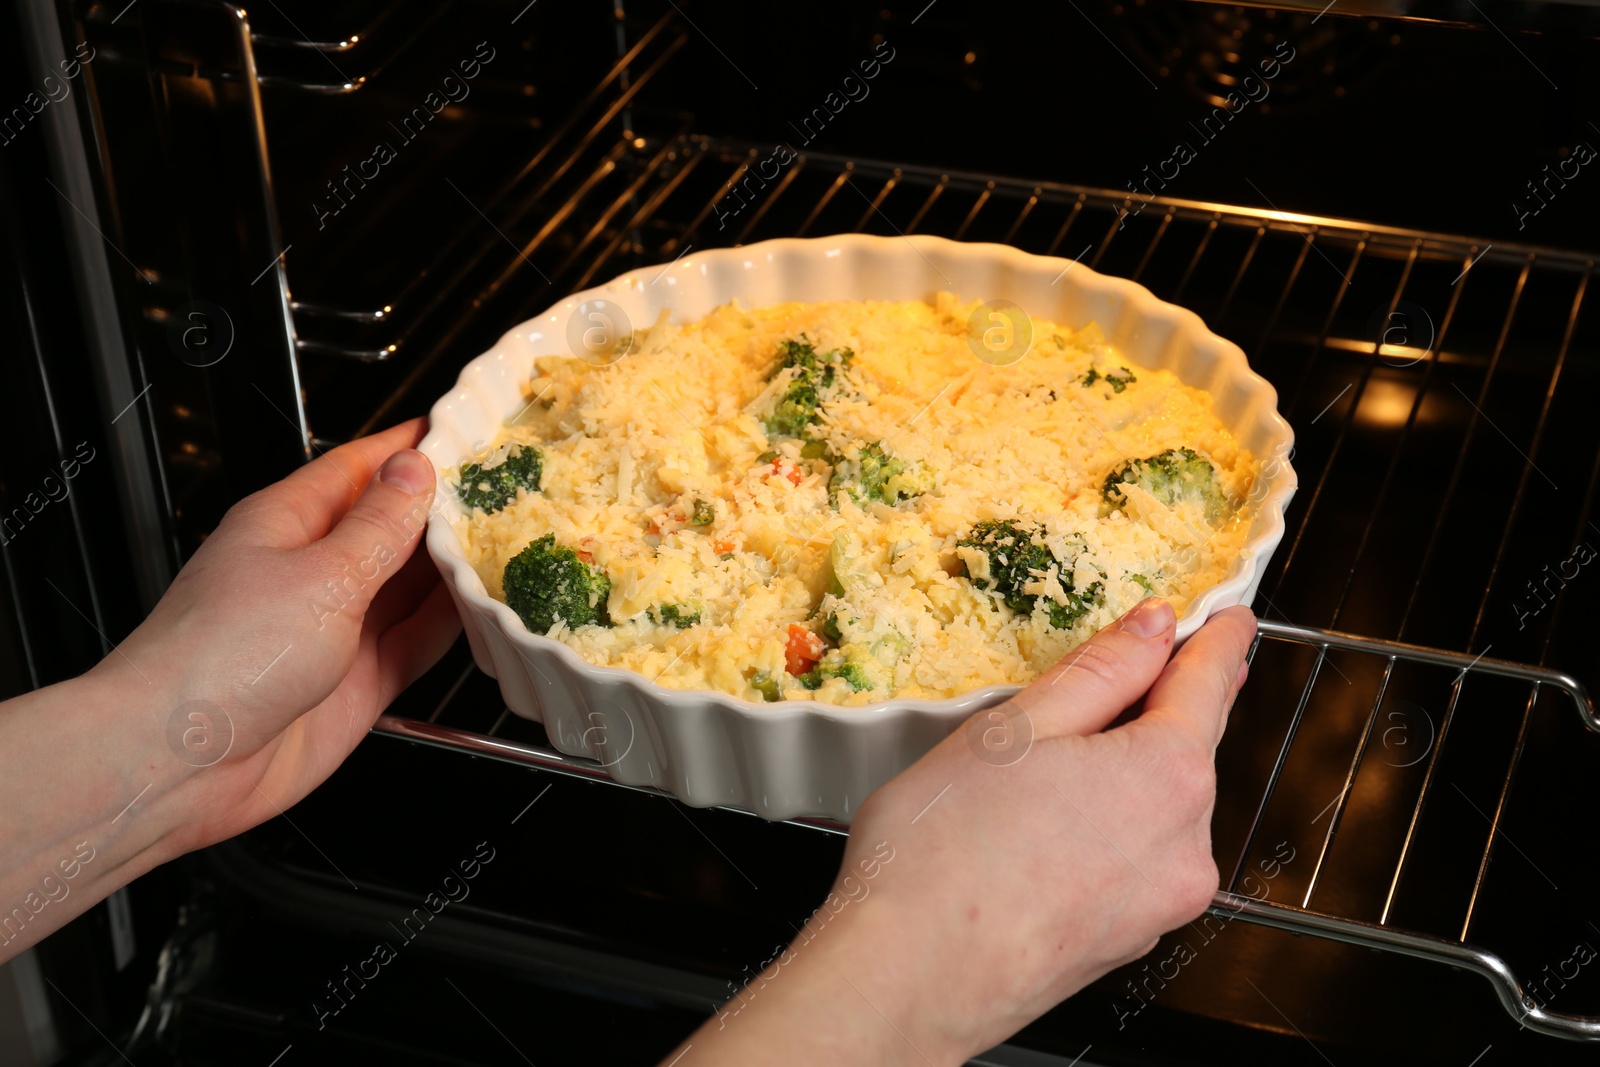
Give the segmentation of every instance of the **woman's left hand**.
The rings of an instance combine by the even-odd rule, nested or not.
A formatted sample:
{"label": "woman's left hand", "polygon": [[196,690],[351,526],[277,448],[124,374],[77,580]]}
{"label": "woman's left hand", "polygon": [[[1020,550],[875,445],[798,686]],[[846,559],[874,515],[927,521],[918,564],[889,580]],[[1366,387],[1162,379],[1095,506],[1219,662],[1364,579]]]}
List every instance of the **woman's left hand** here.
{"label": "woman's left hand", "polygon": [[431,462],[413,448],[426,429],[420,418],[337,448],[235,505],[179,574],[147,620],[86,675],[20,696],[0,706],[0,812],[0,900],[22,902],[0,937],[1,963],[145,871],[183,853],[232,836],[284,812],[324,781],[349,754],[393,698],[441,657],[459,633],[459,618],[434,566],[417,548],[427,524],[437,478]]}

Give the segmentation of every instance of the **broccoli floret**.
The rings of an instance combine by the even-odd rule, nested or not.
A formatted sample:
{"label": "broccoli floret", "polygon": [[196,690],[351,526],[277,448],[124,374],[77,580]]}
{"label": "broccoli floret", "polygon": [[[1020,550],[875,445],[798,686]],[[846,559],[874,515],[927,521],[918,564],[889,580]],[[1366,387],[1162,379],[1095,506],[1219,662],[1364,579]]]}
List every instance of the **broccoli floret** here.
{"label": "broccoli floret", "polygon": [[1121,486],[1125,484],[1138,485],[1168,507],[1187,501],[1194,501],[1203,505],[1208,516],[1214,519],[1224,511],[1226,502],[1217,480],[1215,469],[1208,460],[1191,449],[1184,448],[1170,450],[1148,458],[1127,461],[1112,470],[1105,480],[1101,496],[1113,508],[1124,506],[1125,501]]}
{"label": "broccoli floret", "polygon": [[647,609],[647,614],[653,623],[678,628],[688,628],[699,624],[701,620],[701,610],[687,605],[671,604],[662,604]]}
{"label": "broccoli floret", "polygon": [[841,348],[820,353],[802,334],[799,340],[786,340],[779,343],[778,364],[774,374],[793,368],[793,374],[785,391],[764,421],[768,433],[784,436],[802,437],[806,427],[818,421],[819,409],[842,372],[855,357],[851,348]]}
{"label": "broccoli floret", "polygon": [[854,691],[861,691],[876,688],[866,668],[859,663],[849,662],[844,662],[831,668],[822,668],[823,677],[837,677],[846,681]]}
{"label": "broccoli floret", "polygon": [[1069,590],[1066,595],[1067,603],[1049,602],[1048,611],[1049,622],[1052,627],[1063,629],[1069,628],[1094,608],[1105,605],[1101,582],[1095,582],[1083,591]]}
{"label": "broccoli floret", "polygon": [[1065,603],[1047,599],[1049,622],[1054,628],[1068,628],[1094,608],[1105,604],[1101,582],[1095,582],[1081,591],[1075,587],[1072,560],[1058,560],[1043,540],[1040,524],[1024,520],[986,520],[975,525],[968,536],[958,541],[958,547],[980,551],[985,559],[985,575],[971,579],[981,589],[998,594],[1007,607],[1021,614],[1031,613],[1041,598],[1040,594],[1024,592],[1024,585],[1052,572],[1067,595]]}
{"label": "broccoli floret", "polygon": [[710,526],[715,520],[715,508],[713,502],[702,499],[696,499],[693,504],[689,525],[697,527]]}
{"label": "broccoli floret", "polygon": [[572,628],[588,624],[612,625],[606,605],[612,583],[601,570],[585,562],[570,548],[556,544],[554,535],[548,534],[527,546],[507,563],[503,578],[505,601],[518,615],[530,631],[537,634],[546,634],[559,618]]}
{"label": "broccoli floret", "polygon": [[466,508],[492,512],[500,510],[516,499],[519,488],[532,492],[539,490],[542,474],[542,454],[538,449],[524,445],[512,445],[504,461],[496,466],[486,469],[477,463],[463,463],[460,468],[458,497]]}
{"label": "broccoli floret", "polygon": [[855,458],[842,459],[837,463],[829,484],[830,498],[842,489],[859,503],[865,498],[893,505],[904,499],[911,499],[933,489],[934,473],[921,461],[908,461],[889,454],[880,442],[866,445]]}
{"label": "broccoli floret", "polygon": [[967,537],[958,540],[958,546],[978,550],[987,558],[987,576],[972,578],[978,588],[998,593],[1007,606],[1020,613],[1031,612],[1037,597],[1022,591],[1023,584],[1036,579],[1036,572],[1047,572],[1058,564],[1047,546],[1038,539],[1041,531],[1038,524],[1020,520],[986,520],[975,525]]}
{"label": "broccoli floret", "polygon": [[832,678],[840,678],[847,682],[854,692],[878,688],[878,676],[884,667],[874,658],[866,645],[851,645],[844,649],[834,649],[825,654],[815,670],[820,682]]}

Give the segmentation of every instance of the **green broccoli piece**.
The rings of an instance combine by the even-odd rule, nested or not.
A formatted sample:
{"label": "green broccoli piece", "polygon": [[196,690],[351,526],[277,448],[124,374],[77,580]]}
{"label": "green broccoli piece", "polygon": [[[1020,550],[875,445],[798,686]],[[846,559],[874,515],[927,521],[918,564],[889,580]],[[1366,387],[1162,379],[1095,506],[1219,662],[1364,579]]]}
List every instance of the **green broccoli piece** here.
{"label": "green broccoli piece", "polygon": [[1139,585],[1147,592],[1153,592],[1153,585],[1150,578],[1142,574],[1132,574],[1128,576],[1132,581]]}
{"label": "green broccoli piece", "polygon": [[1050,625],[1059,628],[1068,628],[1094,608],[1104,604],[1102,583],[1096,582],[1081,591],[1075,588],[1072,559],[1058,560],[1043,540],[1042,528],[1038,523],[1025,520],[986,520],[975,525],[967,537],[958,540],[958,546],[979,551],[986,557],[986,576],[971,579],[978,588],[998,594],[1005,606],[1021,614],[1030,614],[1041,598],[1039,594],[1025,592],[1023,586],[1053,571],[1066,594],[1066,603],[1047,601]]}
{"label": "green broccoli piece", "polygon": [[799,340],[785,340],[779,344],[778,363],[773,375],[792,368],[794,372],[786,390],[764,421],[768,434],[802,438],[806,428],[818,420],[820,407],[827,399],[842,371],[849,366],[854,357],[852,349],[842,348],[820,353],[802,334]]}
{"label": "green broccoli piece", "polygon": [[1112,470],[1105,480],[1101,496],[1113,508],[1121,507],[1126,502],[1121,487],[1125,484],[1137,484],[1169,508],[1185,500],[1203,504],[1209,517],[1214,519],[1223,513],[1226,503],[1213,466],[1209,461],[1191,449],[1184,448],[1170,450],[1148,458],[1127,461]]}
{"label": "green broccoli piece", "polygon": [[647,609],[647,614],[652,621],[658,625],[671,626],[677,628],[688,628],[699,624],[701,620],[701,610],[684,605],[674,604],[663,604]]}
{"label": "green broccoli piece", "polygon": [[1024,520],[985,520],[975,525],[966,537],[958,540],[958,546],[978,550],[987,557],[987,576],[972,579],[979,588],[999,594],[1007,606],[1020,613],[1031,612],[1037,597],[1022,591],[1023,584],[1037,578],[1036,572],[1047,572],[1058,566],[1056,559],[1040,538],[1041,530],[1038,524]]}
{"label": "green broccoli piece", "polygon": [[883,666],[873,658],[869,648],[864,645],[851,645],[844,649],[835,649],[826,653],[815,669],[820,682],[832,678],[842,678],[856,692],[878,688],[878,675]]}
{"label": "green broccoli piece", "polygon": [[524,445],[513,445],[504,460],[499,465],[486,469],[477,463],[463,463],[460,468],[458,497],[466,508],[491,512],[499,511],[516,499],[519,489],[525,489],[531,492],[539,490],[542,474],[542,454],[538,449]]}
{"label": "green broccoli piece", "polygon": [[931,490],[934,485],[934,473],[921,461],[907,461],[889,454],[882,442],[866,445],[855,458],[840,459],[829,482],[830,498],[843,489],[859,504],[864,498],[894,505],[903,499],[911,499]]}
{"label": "green broccoli piece", "polygon": [[1082,377],[1078,379],[1081,385],[1086,388],[1090,386],[1100,379],[1100,374],[1096,368],[1091,367]]}
{"label": "green broccoli piece", "polygon": [[845,662],[831,669],[822,669],[823,677],[838,677],[846,681],[855,692],[877,688],[864,667],[857,663]]}
{"label": "green broccoli piece", "polygon": [[715,507],[711,501],[696,499],[693,504],[689,525],[697,527],[710,526],[715,520]]}
{"label": "green broccoli piece", "polygon": [[547,634],[559,618],[572,628],[589,624],[611,626],[607,605],[611,582],[600,569],[582,561],[571,548],[556,544],[554,535],[548,534],[527,546],[507,563],[503,578],[505,601],[533,634]]}
{"label": "green broccoli piece", "polygon": [[1049,601],[1048,615],[1050,626],[1060,629],[1068,629],[1093,609],[1104,605],[1105,601],[1101,582],[1094,582],[1084,591],[1068,590],[1066,604]]}

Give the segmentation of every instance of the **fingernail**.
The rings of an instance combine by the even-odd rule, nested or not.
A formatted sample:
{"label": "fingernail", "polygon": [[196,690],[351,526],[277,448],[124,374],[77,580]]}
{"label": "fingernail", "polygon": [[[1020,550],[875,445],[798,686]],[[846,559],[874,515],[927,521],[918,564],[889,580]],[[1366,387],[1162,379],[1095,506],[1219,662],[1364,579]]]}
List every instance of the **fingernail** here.
{"label": "fingernail", "polygon": [[1121,628],[1143,638],[1153,638],[1162,634],[1173,624],[1175,613],[1169,602],[1160,598],[1151,597],[1142,601],[1122,619]]}
{"label": "fingernail", "polygon": [[378,478],[382,483],[398,488],[411,495],[418,495],[434,485],[435,475],[431,462],[418,450],[406,449],[394,453],[380,468]]}

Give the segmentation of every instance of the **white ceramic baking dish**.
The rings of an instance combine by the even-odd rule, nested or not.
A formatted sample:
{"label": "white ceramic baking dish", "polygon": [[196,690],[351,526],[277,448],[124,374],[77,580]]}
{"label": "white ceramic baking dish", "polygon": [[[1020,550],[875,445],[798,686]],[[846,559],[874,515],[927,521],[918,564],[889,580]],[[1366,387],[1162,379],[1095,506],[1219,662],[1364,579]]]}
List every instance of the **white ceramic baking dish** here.
{"label": "white ceramic baking dish", "polygon": [[[1196,314],[1159,300],[1141,286],[1062,259],[1029,255],[1011,247],[933,239],[846,235],[812,239],[784,239],[686,256],[667,266],[641,269],[571,297],[514,329],[463,369],[456,387],[433,407],[429,432],[420,447],[442,470],[481,450],[525,403],[519,387],[530,378],[535,356],[573,353],[568,337],[573,318],[586,325],[598,299],[622,309],[635,325],[653,324],[661,308],[688,322],[733,299],[752,307],[787,301],[927,299],[942,289],[969,299],[1012,301],[1034,316],[1076,329],[1096,321],[1111,345],[1142,366],[1169,369],[1184,382],[1212,393],[1217,415],[1264,464],[1264,475],[1251,495],[1256,514],[1244,551],[1224,580],[1192,600],[1177,623],[1181,641],[1217,609],[1251,601],[1267,560],[1284,533],[1283,514],[1297,483],[1291,466],[1293,432],[1276,410],[1276,391],[1250,369],[1240,348],[1210,332]],[[693,806],[732,805],[775,819],[815,814],[847,822],[865,797],[977,711],[1006,699],[1017,687],[992,686],[946,700],[897,699],[857,708],[800,701],[757,704],[718,692],[668,689],[635,672],[590,665],[564,644],[529,632],[509,607],[491,598],[465,557],[452,524],[461,513],[443,474],[426,546],[456,600],[477,664],[497,680],[510,711],[543,723],[554,745],[568,754],[597,759],[621,783],[662,787]]]}

